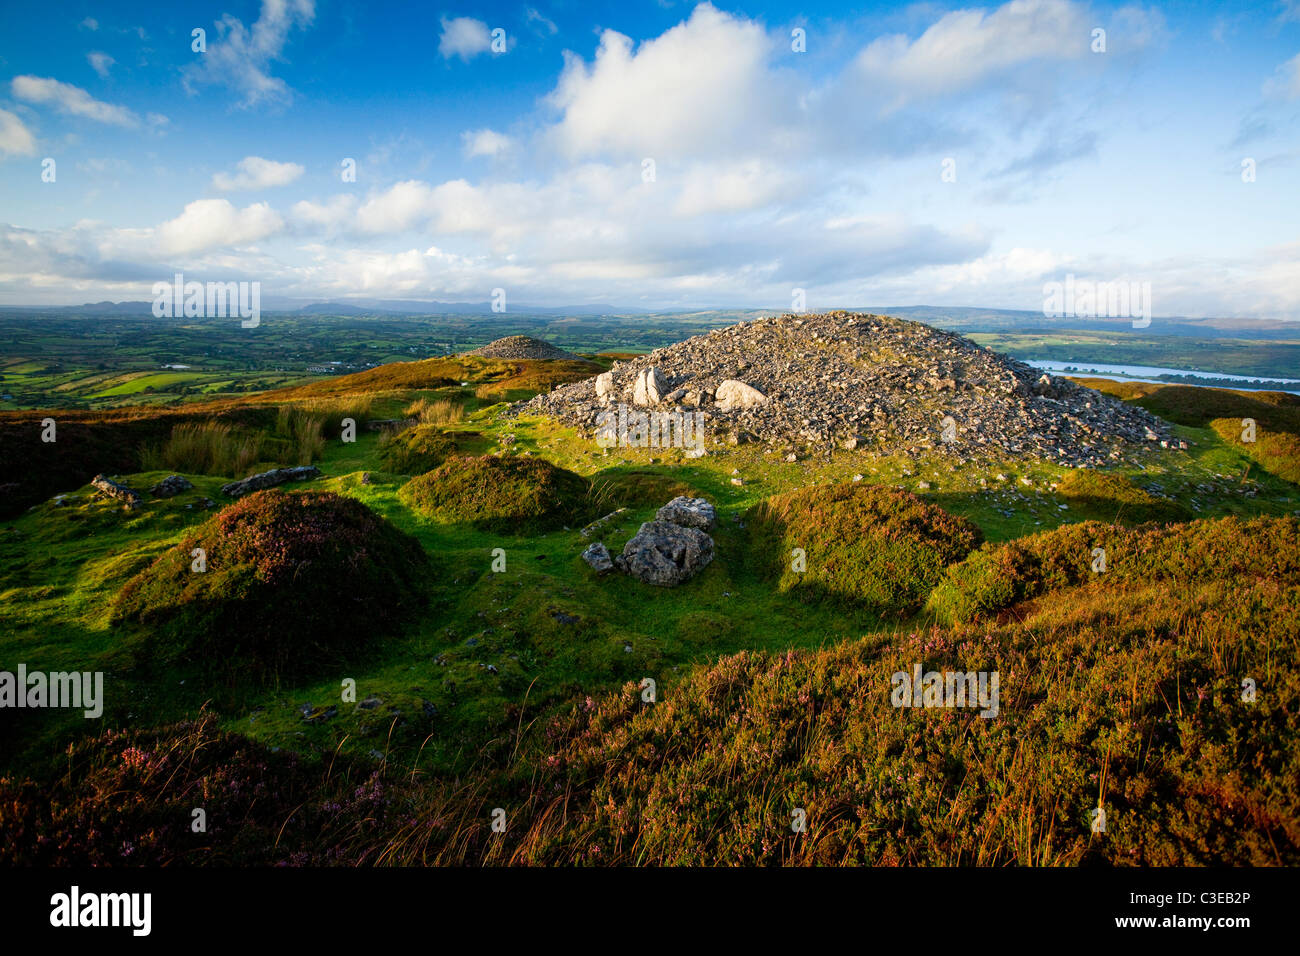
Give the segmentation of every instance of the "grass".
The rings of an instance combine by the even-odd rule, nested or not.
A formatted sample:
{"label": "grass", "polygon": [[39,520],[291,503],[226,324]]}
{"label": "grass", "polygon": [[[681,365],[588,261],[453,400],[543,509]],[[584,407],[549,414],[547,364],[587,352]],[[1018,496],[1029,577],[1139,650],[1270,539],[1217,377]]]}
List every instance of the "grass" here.
{"label": "grass", "polygon": [[444,425],[462,421],[466,414],[465,404],[461,401],[447,398],[435,399],[419,398],[405,409],[405,415],[409,418],[414,418],[423,424]]}
{"label": "grass", "polygon": [[1092,470],[1078,470],[1066,475],[1057,487],[1059,494],[1070,506],[1078,516],[1083,518],[1096,517],[1116,522],[1139,523],[1150,521],[1184,521],[1191,517],[1190,510],[1175,500],[1161,498],[1138,486],[1126,475]]}
{"label": "grass", "polygon": [[[346,756],[305,764],[217,732],[213,721],[90,738],[72,749],[65,772],[46,791],[14,779],[0,781],[0,820],[13,835],[3,850],[5,862],[208,863],[719,865],[1295,865],[1300,858],[1300,756],[1293,713],[1300,702],[1300,680],[1294,667],[1300,607],[1293,539],[1278,532],[1234,560],[1275,566],[1283,571],[1195,580],[1171,590],[1136,574],[1121,583],[1090,581],[994,625],[913,628],[811,650],[747,651],[718,657],[645,700],[635,677],[615,692],[583,697],[544,720],[519,718],[504,740],[507,757],[454,778],[399,770],[385,760],[370,766]],[[973,710],[891,707],[892,675],[914,667],[999,672],[999,714],[988,720]],[[179,830],[194,793],[212,794],[209,810],[242,823],[210,833],[201,850]],[[509,807],[505,833],[490,831],[494,807]],[[1106,811],[1106,832],[1091,831],[1096,808]],[[807,820],[802,832],[790,826],[796,810]],[[1259,687],[1255,697],[1242,692],[1247,678]]]}
{"label": "grass", "polygon": [[457,450],[456,440],[436,425],[426,424],[387,433],[381,439],[378,451],[379,460],[386,471],[407,475],[418,475],[432,470],[440,465]]}
{"label": "grass", "polygon": [[1049,594],[1095,579],[1110,582],[1167,582],[1171,585],[1189,585],[1197,581],[1249,579],[1273,576],[1285,581],[1300,574],[1300,521],[1293,517],[1244,520],[1229,518],[1167,526],[1144,526],[1133,528],[1094,522],[1081,522],[984,549],[948,569],[944,580],[930,593],[929,606],[942,620],[967,621],[979,615],[1000,611],[1028,598]]}
{"label": "grass", "polygon": [[[0,818],[64,834],[93,858],[122,863],[120,835],[159,832],[193,787],[265,784],[266,798],[246,808],[247,841],[230,832],[197,854],[161,836],[149,851],[180,862],[402,862],[981,862],[1292,861],[1295,809],[1286,783],[1291,740],[1294,587],[1285,564],[1271,578],[1206,574],[1147,578],[1124,570],[1151,528],[1123,528],[1173,504],[1198,517],[1278,520],[1300,510],[1300,490],[1196,417],[1176,429],[1191,450],[1140,449],[1104,473],[996,458],[953,467],[945,458],[852,452],[788,463],[756,446],[718,446],[697,460],[670,449],[601,449],[567,429],[474,400],[460,381],[511,392],[512,364],[433,363],[252,398],[244,407],[60,414],[60,445],[30,452],[30,418],[0,418],[0,441],[42,478],[34,506],[0,525],[0,652],[31,667],[106,670],[106,727],[58,712],[27,713],[0,737],[0,765],[15,776],[0,791]],[[179,424],[211,422],[290,439],[280,407],[325,416],[314,458],[324,477],[300,487],[358,503],[413,539],[434,564],[409,582],[425,609],[353,658],[277,682],[204,680],[201,663],[179,659],[142,667],[110,618],[115,595],[159,559],[173,562],[214,517],[201,504],[233,476],[182,469],[196,489],[130,512],[91,497],[85,479],[103,469],[144,490],[173,468],[140,469],[139,443],[165,443]],[[860,609],[780,590],[754,550],[750,510],[779,495],[817,503],[858,473],[876,495],[943,528],[975,527],[991,544],[954,564],[959,569],[1019,538],[1064,527],[1049,568],[1061,567],[1062,587],[995,600],[977,622],[944,624],[937,609],[867,622]],[[384,458],[385,437],[359,428],[356,443],[339,440],[340,418],[399,418],[416,402],[460,401],[464,417],[426,426],[430,440],[496,463],[473,467],[473,475],[522,475],[528,514],[543,514],[547,481],[581,482],[580,512],[521,534],[504,484],[453,479],[436,521],[416,510],[407,470]],[[717,559],[689,584],[668,591],[593,575],[578,556],[588,542],[575,531],[589,517],[628,507],[601,535],[613,552],[675,494],[704,495],[718,505]],[[890,672],[918,659],[1003,668],[1006,722],[995,728],[965,714],[899,714],[886,705]],[[1251,713],[1196,711],[1191,686],[1206,688],[1217,709],[1242,668],[1265,675],[1271,696]],[[1093,773],[1126,783],[1105,804],[1117,828],[1136,827],[1103,846],[1076,830],[1101,788]],[[184,772],[125,778],[122,752],[174,753]],[[1072,561],[1095,534],[1108,535],[1111,576],[1097,582]],[[1276,556],[1285,538],[1239,522],[1254,536],[1223,537],[1224,545]],[[352,827],[358,786],[387,800],[369,832]],[[491,842],[486,813],[508,800],[510,839]],[[788,812],[798,804],[809,810],[809,839],[788,840]],[[109,796],[129,779],[141,795],[120,821]],[[660,704],[645,708],[636,689],[646,676],[657,680]],[[898,579],[923,598],[930,576],[911,570]],[[798,508],[773,533],[804,535]],[[356,704],[341,700],[343,679],[356,680]],[[273,853],[260,836],[287,826]],[[348,585],[321,599],[325,614]],[[478,509],[501,523],[475,527]],[[1228,751],[1252,773],[1228,768]],[[696,795],[678,814],[671,801]]]}

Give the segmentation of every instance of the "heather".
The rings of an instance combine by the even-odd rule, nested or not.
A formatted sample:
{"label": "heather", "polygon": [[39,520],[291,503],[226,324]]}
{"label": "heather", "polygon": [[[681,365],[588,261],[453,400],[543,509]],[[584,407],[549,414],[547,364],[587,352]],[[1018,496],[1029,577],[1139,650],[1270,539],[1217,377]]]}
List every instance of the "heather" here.
{"label": "heather", "polygon": [[[184,662],[278,676],[309,673],[331,663],[356,658],[369,642],[396,631],[421,608],[420,577],[429,564],[418,543],[356,500],[326,492],[287,493],[273,490],[254,493],[223,509],[125,584],[112,608],[115,625],[140,625],[143,657],[164,662]],[[195,550],[203,550],[206,570],[194,571]]]}
{"label": "heather", "polygon": [[1228,518],[1165,527],[1145,526],[1134,528],[1085,521],[1002,544],[988,544],[949,570],[929,598],[929,608],[944,620],[961,621],[997,612],[1028,598],[1053,593],[1094,579],[1099,585],[1163,582],[1172,587],[1185,587],[1204,581],[1243,582],[1268,579],[1294,583],[1300,573],[1300,519],[1294,517],[1246,519]]}

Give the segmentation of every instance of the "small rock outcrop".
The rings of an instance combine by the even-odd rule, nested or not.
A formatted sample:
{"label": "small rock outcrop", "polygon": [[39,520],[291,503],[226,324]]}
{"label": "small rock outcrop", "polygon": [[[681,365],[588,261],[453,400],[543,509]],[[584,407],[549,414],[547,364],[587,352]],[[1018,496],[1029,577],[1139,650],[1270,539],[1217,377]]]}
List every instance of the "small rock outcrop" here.
{"label": "small rock outcrop", "polygon": [[714,554],[714,542],[710,536],[697,528],[683,526],[659,520],[643,523],[637,534],[625,544],[619,564],[628,574],[647,584],[664,587],[673,587],[693,577],[712,562]]}
{"label": "small rock outcrop", "polygon": [[668,391],[666,380],[658,368],[652,367],[642,371],[638,374],[633,387],[633,404],[640,406],[659,405],[662,396]]}
{"label": "small rock outcrop", "polygon": [[114,481],[102,474],[97,474],[91,481],[92,485],[107,497],[122,501],[126,508],[133,509],[140,507],[143,503],[141,495],[133,489]]}
{"label": "small rock outcrop", "polygon": [[238,498],[255,491],[263,490],[291,481],[304,481],[320,477],[321,471],[314,466],[298,466],[286,468],[276,469],[254,475],[244,479],[222,485],[221,493],[232,498]]}
{"label": "small rock outcrop", "polygon": [[620,507],[614,511],[592,522],[580,530],[580,534],[585,538],[590,538],[595,534],[607,528],[616,521],[627,511],[627,507]]}
{"label": "small rock outcrop", "polygon": [[179,475],[170,475],[154,485],[149,490],[150,495],[160,498],[170,498],[193,488],[193,484],[187,479]]}

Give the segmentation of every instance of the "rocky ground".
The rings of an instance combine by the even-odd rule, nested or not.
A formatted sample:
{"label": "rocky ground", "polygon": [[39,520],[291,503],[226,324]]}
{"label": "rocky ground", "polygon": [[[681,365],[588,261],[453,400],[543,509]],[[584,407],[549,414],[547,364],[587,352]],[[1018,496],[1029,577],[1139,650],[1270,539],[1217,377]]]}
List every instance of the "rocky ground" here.
{"label": "rocky ground", "polygon": [[509,359],[574,359],[575,356],[545,341],[522,335],[515,335],[501,338],[466,354],[488,358]]}
{"label": "rocky ground", "polygon": [[613,366],[607,374],[559,387],[513,408],[515,413],[548,415],[593,434],[599,413],[624,403],[651,411],[704,410],[709,444],[759,442],[816,453],[838,447],[886,452],[936,448],[963,460],[992,455],[1047,459],[1078,466],[1093,466],[1120,459],[1135,445],[1169,441],[1169,425],[1148,412],[985,349],[964,338],[915,322],[877,315],[838,312],[819,315],[784,315],[716,330]]}

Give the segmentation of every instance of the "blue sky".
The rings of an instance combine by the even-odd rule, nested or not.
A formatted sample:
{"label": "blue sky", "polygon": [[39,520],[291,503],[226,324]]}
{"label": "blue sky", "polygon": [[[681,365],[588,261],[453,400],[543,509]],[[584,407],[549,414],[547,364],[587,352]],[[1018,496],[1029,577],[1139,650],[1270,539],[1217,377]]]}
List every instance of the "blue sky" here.
{"label": "blue sky", "polygon": [[[151,285],[179,271],[198,281],[260,280],[263,295],[315,300],[367,297],[485,301],[499,287],[513,304],[609,303],[655,308],[790,307],[793,288],[804,288],[808,307],[928,304],[1040,309],[1044,283],[1066,277],[1150,282],[1155,314],[1300,318],[1300,0],[1229,6],[1020,0],[983,6],[714,3],[361,4],[314,0],[228,0],[211,4],[3,5],[0,35],[0,304],[149,299]],[[192,51],[194,28],[206,30],[206,52]],[[356,182],[342,180],[343,160],[355,160]],[[505,52],[491,49],[496,29],[504,32]],[[793,30],[804,30],[804,52],[794,51]]]}

